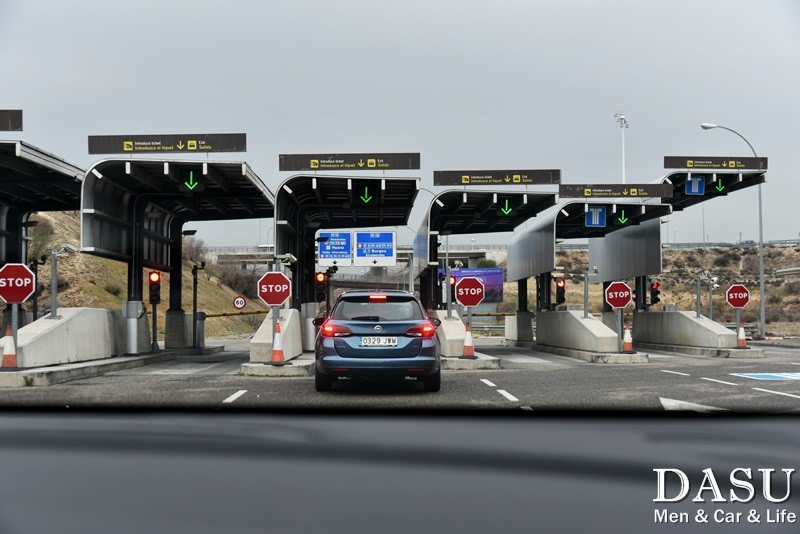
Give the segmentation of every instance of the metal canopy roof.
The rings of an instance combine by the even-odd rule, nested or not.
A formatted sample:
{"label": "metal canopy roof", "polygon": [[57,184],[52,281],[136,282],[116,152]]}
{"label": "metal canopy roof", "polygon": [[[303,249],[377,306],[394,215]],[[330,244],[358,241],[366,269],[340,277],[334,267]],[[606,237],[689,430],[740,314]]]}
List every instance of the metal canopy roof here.
{"label": "metal canopy roof", "polygon": [[5,204],[22,213],[41,211],[79,210],[80,206],[80,193],[83,170],[53,155],[20,141],[0,141],[0,204]]}
{"label": "metal canopy roof", "polygon": [[[673,196],[669,198],[661,198],[662,203],[672,205],[675,211],[679,211],[696,204],[739,190],[766,182],[766,172],[757,170],[741,171],[734,170],[694,171],[687,171],[673,172],[661,179],[661,183],[669,183],[673,185]],[[705,178],[705,195],[686,195],[686,184],[690,176],[696,177],[701,176]]]}
{"label": "metal canopy roof", "polygon": [[[151,205],[157,206],[162,210],[183,221],[224,220],[256,218],[271,218],[274,214],[274,196],[245,162],[225,162],[215,161],[114,159],[101,161],[93,165],[87,173],[87,177],[93,176],[113,185],[121,194],[144,198]],[[183,186],[189,170],[195,171],[201,186],[195,191],[190,191]]]}
{"label": "metal canopy roof", "polygon": [[[561,206],[555,217],[555,235],[556,239],[603,237],[614,231],[652,219],[669,215],[673,211],[670,205],[621,202],[568,202]],[[587,211],[592,207],[605,207],[606,224],[602,227],[586,227],[586,221]]]}
{"label": "metal canopy roof", "polygon": [[278,188],[276,218],[281,225],[288,226],[291,233],[296,234],[301,227],[320,228],[361,228],[385,226],[401,226],[406,224],[419,189],[419,178],[358,178],[329,176],[295,175],[289,178]]}
{"label": "metal canopy roof", "polygon": [[[96,255],[133,263],[135,270],[141,260],[142,265],[163,270],[169,269],[175,261],[171,253],[173,245],[180,242],[180,228],[187,221],[228,220],[252,218],[270,218],[274,216],[274,196],[247,164],[242,162],[179,160],[110,159],[95,163],[87,172],[84,178],[81,197],[81,250]],[[194,185],[191,190],[185,186],[188,180]]]}
{"label": "metal canopy roof", "polygon": [[285,180],[276,193],[276,256],[288,258],[287,254],[294,257],[292,292],[295,304],[313,301],[313,289],[312,278],[315,262],[315,231],[325,228],[370,228],[406,225],[420,186],[418,178],[361,178],[341,176],[319,176],[303,174],[293,176]]}
{"label": "metal canopy roof", "polygon": [[516,227],[545,210],[555,205],[557,195],[552,193],[508,192],[449,190],[437,195],[431,203],[429,211],[429,231],[437,231],[440,235],[457,234],[470,234],[513,231]]}

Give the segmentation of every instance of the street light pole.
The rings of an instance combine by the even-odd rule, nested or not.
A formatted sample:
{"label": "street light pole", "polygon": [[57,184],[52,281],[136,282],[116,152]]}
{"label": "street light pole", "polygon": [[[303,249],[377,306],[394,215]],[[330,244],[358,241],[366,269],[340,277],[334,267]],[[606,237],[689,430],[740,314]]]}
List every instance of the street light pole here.
{"label": "street light pole", "polygon": [[[765,301],[766,303],[765,290],[764,259],[763,230],[763,221],[762,190],[760,182],[758,185],[758,208],[759,230],[759,294],[760,334],[762,339],[766,337],[765,314]],[[730,128],[712,123],[702,123],[700,128],[707,130],[717,128],[723,129],[733,133],[738,136],[746,143],[753,153],[754,157],[758,157],[756,151],[748,140],[740,133]]]}
{"label": "street light pole", "polygon": [[625,184],[626,182],[626,176],[625,153],[625,130],[630,126],[624,114],[620,113],[615,113],[614,116],[617,120],[620,125],[622,137],[622,183]]}

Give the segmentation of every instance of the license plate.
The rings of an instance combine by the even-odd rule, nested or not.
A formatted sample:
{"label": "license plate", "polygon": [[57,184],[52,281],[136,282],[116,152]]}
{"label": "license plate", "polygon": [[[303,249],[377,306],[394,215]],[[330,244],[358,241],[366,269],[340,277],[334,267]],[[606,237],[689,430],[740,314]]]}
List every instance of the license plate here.
{"label": "license plate", "polygon": [[370,337],[364,336],[361,343],[362,346],[397,346],[397,337],[378,336],[374,336]]}

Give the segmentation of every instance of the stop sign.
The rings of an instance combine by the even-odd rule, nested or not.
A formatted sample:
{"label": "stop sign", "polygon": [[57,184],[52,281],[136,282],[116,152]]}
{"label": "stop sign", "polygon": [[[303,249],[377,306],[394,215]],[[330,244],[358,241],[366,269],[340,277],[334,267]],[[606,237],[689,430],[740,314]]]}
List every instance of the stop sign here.
{"label": "stop sign", "polygon": [[264,303],[270,306],[279,306],[283,304],[289,296],[291,292],[291,282],[287,276],[280,272],[267,272],[259,279],[258,286],[258,294]]}
{"label": "stop sign", "polygon": [[463,306],[468,307],[475,307],[483,301],[485,294],[485,288],[483,283],[478,279],[474,277],[462,277],[455,285],[455,297],[457,302]]}
{"label": "stop sign", "polygon": [[25,264],[7,263],[0,270],[0,296],[6,303],[13,304],[17,304],[25,302],[35,291],[35,275]]}
{"label": "stop sign", "polygon": [[605,291],[605,301],[613,308],[623,308],[630,303],[632,296],[631,288],[624,282],[612,282]]}
{"label": "stop sign", "polygon": [[750,294],[748,289],[743,284],[734,284],[726,291],[726,299],[729,305],[734,308],[742,308],[750,301]]}

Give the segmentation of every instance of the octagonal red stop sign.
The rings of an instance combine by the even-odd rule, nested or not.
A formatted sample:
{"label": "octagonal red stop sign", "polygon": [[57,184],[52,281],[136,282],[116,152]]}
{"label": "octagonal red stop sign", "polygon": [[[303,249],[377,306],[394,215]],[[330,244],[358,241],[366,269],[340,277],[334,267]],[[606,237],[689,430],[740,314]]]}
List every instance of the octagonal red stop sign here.
{"label": "octagonal red stop sign", "polygon": [[291,292],[291,282],[287,276],[280,272],[267,272],[259,279],[258,286],[258,295],[264,303],[270,306],[279,306],[283,304],[289,296]]}
{"label": "octagonal red stop sign", "polygon": [[632,296],[631,288],[624,282],[612,282],[607,288],[605,292],[605,298],[607,303],[613,308],[623,308],[630,303]]}
{"label": "octagonal red stop sign", "polygon": [[748,288],[741,284],[734,284],[726,291],[726,299],[729,305],[734,308],[742,308],[750,301],[750,294]]}
{"label": "octagonal red stop sign", "polygon": [[455,287],[455,297],[457,302],[463,306],[468,307],[473,307],[479,305],[485,297],[485,288],[483,283],[478,279],[474,277],[463,277],[456,282]]}
{"label": "octagonal red stop sign", "polygon": [[0,298],[10,304],[19,304],[24,302],[34,293],[36,285],[34,273],[25,264],[7,263],[0,270]]}

